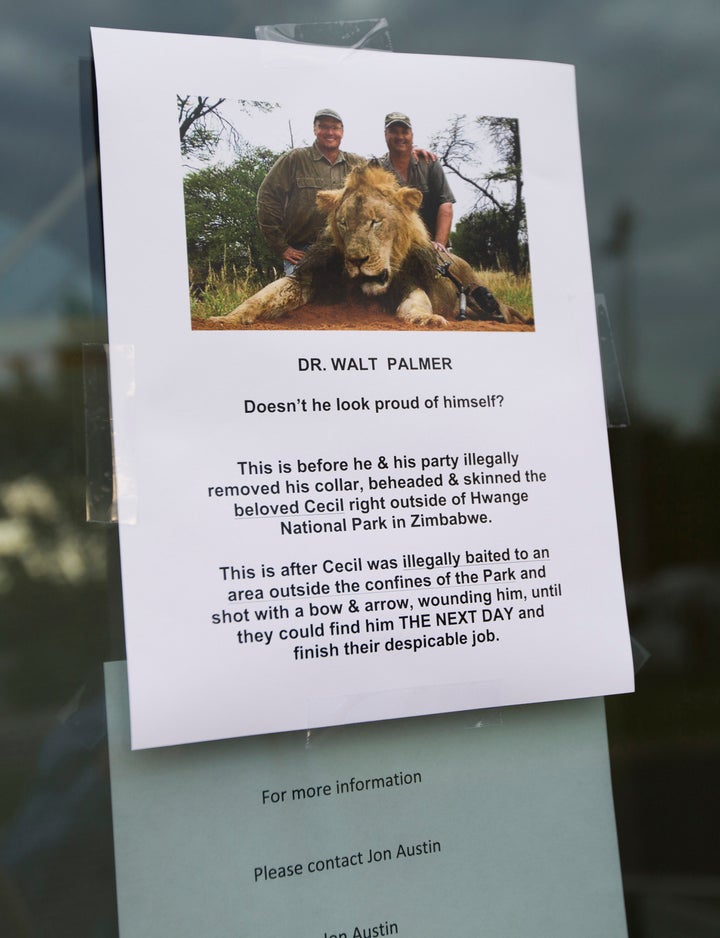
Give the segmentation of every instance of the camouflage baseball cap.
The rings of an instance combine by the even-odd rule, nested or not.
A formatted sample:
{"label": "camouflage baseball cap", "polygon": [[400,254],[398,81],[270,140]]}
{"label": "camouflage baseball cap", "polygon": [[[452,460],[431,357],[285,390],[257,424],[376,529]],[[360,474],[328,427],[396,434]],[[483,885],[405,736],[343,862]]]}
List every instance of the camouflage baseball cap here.
{"label": "camouflage baseball cap", "polygon": [[402,123],[410,129],[412,129],[411,119],[406,115],[400,112],[391,112],[386,115],[384,125],[386,130],[392,123]]}

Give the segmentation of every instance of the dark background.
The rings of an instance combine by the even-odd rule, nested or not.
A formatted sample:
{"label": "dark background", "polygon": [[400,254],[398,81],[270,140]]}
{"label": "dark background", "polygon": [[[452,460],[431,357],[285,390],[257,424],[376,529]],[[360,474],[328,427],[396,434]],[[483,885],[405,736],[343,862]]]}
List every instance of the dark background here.
{"label": "dark background", "polygon": [[[649,656],[637,674],[637,693],[607,700],[611,761],[630,936],[634,938],[701,938],[720,934],[720,859],[717,803],[720,787],[720,609],[718,480],[720,476],[720,321],[712,298],[718,254],[719,6],[715,0],[602,0],[592,5],[559,0],[503,0],[288,3],[215,0],[210,3],[69,0],[63,4],[31,0],[0,12],[0,71],[3,117],[0,153],[0,935],[107,936],[117,934],[100,664],[124,655],[116,527],[104,522],[109,480],[103,472],[107,444],[99,398],[105,373],[101,348],[86,349],[84,390],[82,345],[106,340],[98,176],[95,155],[89,36],[90,25],[253,38],[255,24],[386,17],[395,51],[553,60],[575,64],[595,289],[605,295],[617,342],[631,425],[609,431],[631,631]],[[97,442],[92,454],[91,524],[86,519],[86,433]],[[441,66],[431,78],[453,103]],[[128,126],[128,148],[144,145]]]}

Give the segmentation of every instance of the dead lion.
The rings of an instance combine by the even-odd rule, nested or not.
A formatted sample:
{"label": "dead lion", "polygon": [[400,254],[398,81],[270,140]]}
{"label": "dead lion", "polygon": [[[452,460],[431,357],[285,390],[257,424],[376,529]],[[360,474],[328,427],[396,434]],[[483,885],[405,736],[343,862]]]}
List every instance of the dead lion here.
{"label": "dead lion", "polygon": [[[467,313],[470,318],[508,322],[527,322],[520,313],[500,302],[479,282],[475,273],[467,262],[452,254],[438,258],[417,211],[423,198],[419,190],[399,186],[393,175],[378,166],[366,165],[352,170],[343,189],[322,191],[317,194],[317,203],[328,215],[328,225],[322,238],[310,248],[292,276],[282,278],[263,288],[225,316],[213,317],[210,321],[227,328],[280,317],[308,303],[341,303],[359,295],[377,300],[404,322],[430,327],[443,327],[458,308],[458,284],[467,295]],[[439,267],[445,261],[449,266],[442,276]]]}

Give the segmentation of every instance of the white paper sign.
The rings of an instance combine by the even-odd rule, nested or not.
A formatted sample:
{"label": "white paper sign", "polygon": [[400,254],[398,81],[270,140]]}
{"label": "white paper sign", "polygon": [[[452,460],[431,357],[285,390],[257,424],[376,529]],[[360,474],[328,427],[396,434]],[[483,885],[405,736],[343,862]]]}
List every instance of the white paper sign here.
{"label": "white paper sign", "polygon": [[[414,56],[236,40],[95,29],[92,33],[98,92],[114,434],[133,744],[137,748],[439,712],[630,691],[633,681],[615,526],[585,218],[572,67],[555,64]],[[345,151],[382,155],[384,114],[399,109],[412,117],[416,146],[463,114],[470,130],[491,116],[516,121],[522,152],[522,195],[526,209],[534,326],[451,320],[446,328],[406,327],[390,309],[372,328],[347,328],[348,307],[320,307],[321,328],[308,328],[301,309],[261,328],[193,329],[183,182],[188,160],[178,145],[178,95],[231,102],[241,150],[215,152],[228,165],[248,146],[282,150],[277,120],[292,130],[295,147],[312,143],[314,112],[328,105],[343,115]],[[456,196],[455,221],[472,208],[472,197],[447,171]],[[492,165],[482,152],[475,179]]]}

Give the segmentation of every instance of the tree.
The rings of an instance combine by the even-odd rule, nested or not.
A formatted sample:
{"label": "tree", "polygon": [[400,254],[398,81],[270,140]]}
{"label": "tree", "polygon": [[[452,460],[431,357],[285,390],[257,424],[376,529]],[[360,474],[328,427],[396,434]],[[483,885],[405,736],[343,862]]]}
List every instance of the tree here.
{"label": "tree", "polygon": [[476,147],[465,115],[457,115],[445,130],[433,137],[430,146],[436,151],[443,166],[471,186],[477,193],[474,211],[465,218],[472,220],[466,225],[465,238],[473,240],[477,247],[484,245],[481,252],[485,257],[492,256],[491,266],[496,267],[501,263],[517,274],[528,272],[528,263],[525,204],[522,194],[521,154],[518,121],[512,118],[478,117],[474,122],[493,145],[500,162],[500,168],[483,174],[476,172],[480,168],[476,156]]}
{"label": "tree", "polygon": [[[181,153],[186,157],[191,155],[203,161],[208,161],[213,157],[222,138],[226,137],[231,148],[238,151],[242,145],[242,137],[232,122],[224,116],[220,106],[227,100],[222,97],[213,100],[208,96],[177,95],[178,123],[181,148]],[[242,112],[248,114],[252,111],[267,113],[277,108],[278,104],[260,101],[240,100],[239,104]]]}
{"label": "tree", "polygon": [[199,96],[195,97],[178,95],[177,99],[180,142],[183,156],[194,154],[200,158],[207,160],[214,154],[220,139],[220,130],[224,125],[224,121],[218,109],[226,98],[219,98],[212,103],[208,97]]}
{"label": "tree", "polygon": [[518,245],[517,234],[512,223],[495,208],[484,211],[473,211],[461,218],[456,227],[453,237],[453,248],[461,256],[474,266],[489,270],[499,270],[514,269],[512,252],[517,250],[519,255],[516,262],[517,271],[524,272],[528,270],[527,243],[522,239]]}
{"label": "tree", "polygon": [[265,244],[257,223],[256,193],[268,170],[277,158],[278,154],[266,148],[245,145],[239,158],[230,166],[211,166],[188,174],[184,181],[188,256],[192,279],[195,284],[205,282],[209,271],[219,272],[223,267],[251,271],[265,282],[273,278],[276,260]]}

